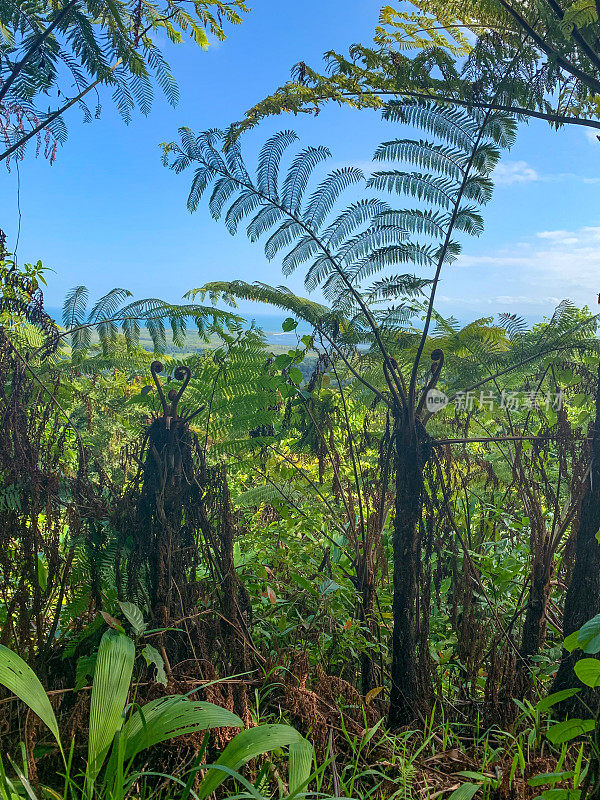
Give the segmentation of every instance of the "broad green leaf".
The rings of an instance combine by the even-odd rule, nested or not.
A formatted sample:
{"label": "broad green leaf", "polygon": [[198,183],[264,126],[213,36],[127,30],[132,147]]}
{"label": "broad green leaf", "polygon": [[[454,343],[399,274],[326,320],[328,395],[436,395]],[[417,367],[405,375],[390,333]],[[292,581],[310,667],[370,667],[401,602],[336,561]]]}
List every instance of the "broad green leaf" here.
{"label": "broad green leaf", "polygon": [[586,658],[578,660],[574,667],[575,674],[584,684],[593,688],[600,686],[600,660],[593,658]]}
{"label": "broad green leaf", "polygon": [[47,587],[48,571],[48,566],[45,558],[42,554],[38,554],[38,584],[43,593],[45,592]]}
{"label": "broad green leaf", "polygon": [[146,704],[135,712],[126,723],[121,734],[126,741],[125,754],[128,759],[145,749],[180,735],[217,727],[243,727],[243,722],[238,716],[229,711],[214,704],[202,701],[192,701],[180,694],[156,699]]}
{"label": "broad green leaf", "polygon": [[574,775],[573,771],[558,771],[560,772],[543,773],[530,778],[527,782],[529,786],[534,787],[549,784],[553,785],[558,782],[572,778]]}
{"label": "broad green leaf", "polygon": [[544,791],[543,790],[541,797],[545,800],[580,800],[583,791],[579,789],[549,789]]}
{"label": "broad green leaf", "polygon": [[[272,750],[300,742],[304,738],[291,726],[274,724],[259,726],[242,731],[231,740],[215,764],[220,766],[224,766],[236,771],[251,759]],[[209,768],[208,773],[197,791],[198,799],[202,800],[212,794],[228,775],[220,770]]]}
{"label": "broad green leaf", "polygon": [[119,605],[124,615],[131,626],[136,636],[141,636],[148,627],[144,621],[142,611],[133,603],[125,601],[119,601]]}
{"label": "broad green leaf", "polygon": [[282,326],[282,330],[285,332],[290,332],[296,329],[298,325],[297,321],[290,316],[283,321]]}
{"label": "broad green leaf", "polygon": [[547,738],[554,744],[562,744],[593,730],[596,722],[592,719],[585,720],[574,718],[557,723],[550,728],[547,732]]}
{"label": "broad green leaf", "polygon": [[92,682],[93,678],[97,655],[95,654],[90,656],[80,656],[77,661],[76,668],[76,678],[75,691],[78,691]]}
{"label": "broad green leaf", "polygon": [[600,614],[598,614],[582,626],[579,631],[577,641],[579,647],[587,654],[595,654],[600,652]]}
{"label": "broad green leaf", "polygon": [[303,379],[303,375],[301,370],[297,367],[289,367],[288,374],[291,380],[296,384],[300,384]]}
{"label": "broad green leaf", "polygon": [[481,787],[481,784],[468,783],[464,783],[449,795],[448,800],[471,800]]}
{"label": "broad green leaf", "polygon": [[292,364],[293,359],[291,355],[285,354],[280,354],[275,358],[273,362],[273,366],[277,369],[284,369],[288,367]]}
{"label": "broad green leaf", "polygon": [[578,688],[572,688],[566,689],[551,694],[541,700],[536,704],[535,709],[540,712],[545,712],[558,703],[577,694],[581,690]]}
{"label": "broad green leaf", "polygon": [[167,685],[167,676],[166,676],[164,660],[161,654],[157,649],[150,645],[146,645],[142,650],[141,653],[145,660],[147,665],[154,664],[156,671],[156,681],[165,686]]}
{"label": "broad green leaf", "polygon": [[307,739],[301,739],[300,741],[293,743],[289,746],[289,764],[288,773],[289,793],[290,797],[299,792],[305,791],[312,773],[314,750],[313,745]]}
{"label": "broad green leaf", "polygon": [[563,643],[564,649],[569,652],[572,652],[579,647],[578,636],[579,638],[579,631],[575,631],[566,637]]}
{"label": "broad green leaf", "polygon": [[94,783],[116,733],[122,726],[124,709],[131,682],[135,652],[133,641],[124,634],[109,629],[102,637],[96,661],[91,699],[89,727],[88,760],[86,778],[90,786]]}
{"label": "broad green leaf", "polygon": [[47,695],[41,683],[31,668],[16,654],[4,646],[0,644],[0,683],[25,703],[46,725],[51,731],[62,750],[57,720]]}

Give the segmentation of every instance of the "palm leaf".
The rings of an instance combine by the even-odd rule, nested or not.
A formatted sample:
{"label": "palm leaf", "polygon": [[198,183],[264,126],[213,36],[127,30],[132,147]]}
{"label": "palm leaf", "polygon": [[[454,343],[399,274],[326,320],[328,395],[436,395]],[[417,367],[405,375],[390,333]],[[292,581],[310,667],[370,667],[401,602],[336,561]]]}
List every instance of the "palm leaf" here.
{"label": "palm leaf", "polygon": [[[266,752],[286,746],[297,744],[305,740],[293,727],[285,725],[275,725],[264,725],[242,731],[231,740],[215,764],[237,771],[250,760]],[[197,791],[198,799],[202,800],[212,794],[227,777],[227,773],[217,769],[210,769]]]}
{"label": "palm leaf", "polygon": [[47,695],[41,683],[31,668],[27,665],[25,661],[12,651],[0,644],[0,683],[20,699],[43,721],[53,734],[62,751],[58,725],[55,715]]}
{"label": "palm leaf", "polygon": [[238,716],[228,710],[208,702],[190,700],[183,696],[178,695],[156,699],[146,704],[133,714],[125,725],[121,734],[126,741],[125,748],[126,759],[128,759],[145,749],[178,736],[217,727],[243,727],[243,722]]}
{"label": "palm leaf", "polygon": [[89,786],[93,786],[115,736],[122,726],[124,709],[130,686],[135,654],[134,643],[126,635],[111,630],[103,633],[96,661],[91,699],[89,727],[88,757],[86,780]]}

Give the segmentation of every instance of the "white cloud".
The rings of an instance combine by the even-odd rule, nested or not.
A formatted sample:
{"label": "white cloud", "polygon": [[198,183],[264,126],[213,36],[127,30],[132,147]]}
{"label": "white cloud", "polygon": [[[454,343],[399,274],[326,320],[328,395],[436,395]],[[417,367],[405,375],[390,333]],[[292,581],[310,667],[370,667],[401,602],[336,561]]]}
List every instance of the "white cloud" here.
{"label": "white cloud", "polygon": [[503,279],[516,287],[520,295],[493,299],[537,305],[553,302],[558,298],[568,298],[580,305],[595,304],[597,294],[600,290],[600,227],[586,226],[573,231],[565,230],[539,231],[533,240],[524,247],[511,247],[496,252],[492,255],[460,257],[456,264],[465,268],[485,267],[505,269]]}
{"label": "white cloud", "polygon": [[492,177],[495,183],[500,186],[512,186],[516,184],[524,184],[534,182],[556,183],[569,181],[586,184],[600,184],[600,177],[590,177],[572,172],[554,173],[541,173],[524,160],[500,162],[494,171]]}
{"label": "white cloud", "polygon": [[525,161],[520,160],[518,161],[508,161],[499,163],[494,171],[493,176],[496,183],[500,185],[512,185],[518,183],[527,183],[540,180],[538,172]]}

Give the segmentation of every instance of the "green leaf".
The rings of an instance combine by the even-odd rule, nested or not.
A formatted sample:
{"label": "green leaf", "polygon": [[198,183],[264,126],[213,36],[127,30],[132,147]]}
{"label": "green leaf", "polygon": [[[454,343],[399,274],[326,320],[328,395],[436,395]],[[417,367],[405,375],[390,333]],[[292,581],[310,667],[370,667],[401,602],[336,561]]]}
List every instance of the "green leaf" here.
{"label": "green leaf", "polygon": [[301,740],[289,746],[289,765],[288,772],[289,794],[290,798],[295,794],[306,789],[312,772],[314,753],[313,745],[306,739]]}
{"label": "green leaf", "polygon": [[572,688],[566,689],[551,694],[541,700],[536,704],[535,709],[540,712],[545,712],[558,703],[562,702],[563,700],[573,696],[579,692],[580,688]]}
{"label": "green leaf", "polygon": [[543,790],[541,797],[545,800],[580,800],[583,791],[579,789],[549,789],[544,791]]}
{"label": "green leaf", "polygon": [[593,688],[600,686],[600,660],[593,658],[585,658],[579,660],[575,665],[574,670],[576,675],[584,684]]}
{"label": "green leaf", "polygon": [[[291,726],[274,724],[259,726],[245,730],[236,735],[228,744],[215,764],[237,770],[251,759],[266,752],[302,741],[303,737]],[[227,776],[222,770],[210,769],[197,791],[199,800],[203,800],[215,791],[218,786],[224,781]]]}
{"label": "green leaf", "polygon": [[96,662],[91,700],[89,725],[88,760],[86,775],[87,785],[92,786],[101,768],[115,735],[122,725],[124,709],[130,686],[135,654],[134,642],[124,634],[110,630],[105,632],[101,640]]}
{"label": "green leaf", "polygon": [[156,671],[156,681],[165,686],[167,685],[167,678],[165,670],[165,666],[163,657],[157,649],[150,645],[146,645],[142,650],[141,653],[145,660],[147,665],[154,664]]}
{"label": "green leaf", "polygon": [[147,627],[146,623],[144,621],[142,611],[133,603],[125,601],[119,601],[119,605],[124,615],[131,626],[137,638],[143,634]]}
{"label": "green leaf", "polygon": [[534,776],[527,781],[529,786],[534,787],[549,784],[553,785],[558,782],[572,778],[574,775],[573,771],[566,772],[557,772],[545,773]]}
{"label": "green leaf", "polygon": [[303,379],[303,375],[301,370],[297,367],[289,367],[288,374],[291,380],[296,384],[300,384]]}
{"label": "green leaf", "polygon": [[192,701],[180,694],[156,699],[146,704],[135,712],[123,727],[122,736],[125,740],[125,753],[127,760],[145,749],[178,736],[217,727],[243,727],[243,722],[237,715],[214,704],[202,701]]}
{"label": "green leaf", "polygon": [[463,783],[462,785],[452,792],[448,799],[449,800],[471,800],[481,787],[481,784],[467,783]]}
{"label": "green leaf", "polygon": [[600,652],[600,614],[598,614],[583,625],[578,633],[577,642],[579,647],[587,654],[595,654]]}
{"label": "green leaf", "polygon": [[297,321],[290,316],[283,321],[282,326],[282,330],[285,332],[290,332],[296,329],[298,325]]}
{"label": "green leaf", "polygon": [[38,554],[38,584],[42,592],[45,592],[47,587],[48,571],[48,566],[45,558],[42,554]]}
{"label": "green leaf", "polygon": [[579,631],[575,631],[566,637],[563,643],[563,648],[569,652],[573,652],[577,648],[579,647],[579,643],[578,639],[579,635]]}
{"label": "green leaf", "polygon": [[293,357],[287,354],[279,354],[274,360],[273,364],[276,369],[284,369],[288,367],[292,364]]}
{"label": "green leaf", "polygon": [[75,691],[78,691],[88,685],[88,678],[90,683],[93,679],[94,672],[97,656],[95,654],[91,656],[82,656],[77,659],[76,670],[76,678]]}
{"label": "green leaf", "polygon": [[591,732],[594,728],[596,722],[592,719],[585,720],[576,718],[566,720],[555,724],[548,730],[546,735],[550,742],[554,744],[562,744],[571,740],[583,734]]}
{"label": "green leaf", "polygon": [[0,644],[0,684],[6,687],[11,692],[22,700],[46,725],[51,731],[62,750],[57,720],[47,695],[41,683],[31,668],[16,654],[4,646]]}

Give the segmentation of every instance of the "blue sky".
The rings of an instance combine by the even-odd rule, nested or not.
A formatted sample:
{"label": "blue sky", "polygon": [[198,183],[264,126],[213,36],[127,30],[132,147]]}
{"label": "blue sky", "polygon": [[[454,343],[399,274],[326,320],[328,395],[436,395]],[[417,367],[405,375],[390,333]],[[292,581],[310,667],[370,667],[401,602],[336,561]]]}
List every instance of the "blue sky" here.
{"label": "blue sky", "polygon": [[[167,52],[180,86],[181,103],[173,110],[158,94],[149,118],[137,114],[129,127],[124,125],[105,96],[101,119],[85,125],[77,108],[68,112],[69,138],[52,167],[31,150],[20,166],[21,231],[18,252],[20,262],[40,259],[56,272],[49,275],[46,303],[58,307],[68,287],[85,282],[94,297],[117,285],[131,289],[137,297],[154,296],[176,301],[189,289],[210,280],[236,278],[282,284],[278,262],[267,263],[260,247],[249,243],[242,232],[233,239],[222,224],[212,220],[205,206],[191,216],[185,207],[190,175],[176,175],[161,165],[158,142],[175,139],[178,126],[186,124],[197,130],[225,126],[288,78],[291,66],[300,59],[318,66],[325,49],[345,50],[353,41],[367,42],[377,21],[379,4],[370,0],[306,0],[302,3],[251,0],[252,10],[242,25],[229,29],[229,39],[204,53],[189,43]],[[486,229],[480,240],[465,240],[461,261],[447,270],[439,292],[439,310],[466,320],[507,310],[535,319],[549,313],[558,300],[568,297],[579,304],[595,305],[600,286],[600,143],[579,127],[555,132],[542,122],[532,122],[520,130],[518,142],[499,167],[494,198],[485,211]],[[319,116],[275,117],[245,137],[244,148],[252,154],[271,133],[284,127],[294,127],[305,144],[325,144],[333,151],[333,162],[367,164],[378,142],[399,134],[398,127],[383,122],[377,113],[328,106]],[[17,173],[14,164],[10,173],[1,172],[0,223],[13,246],[18,226]],[[295,290],[304,292],[300,274],[285,282]]]}

